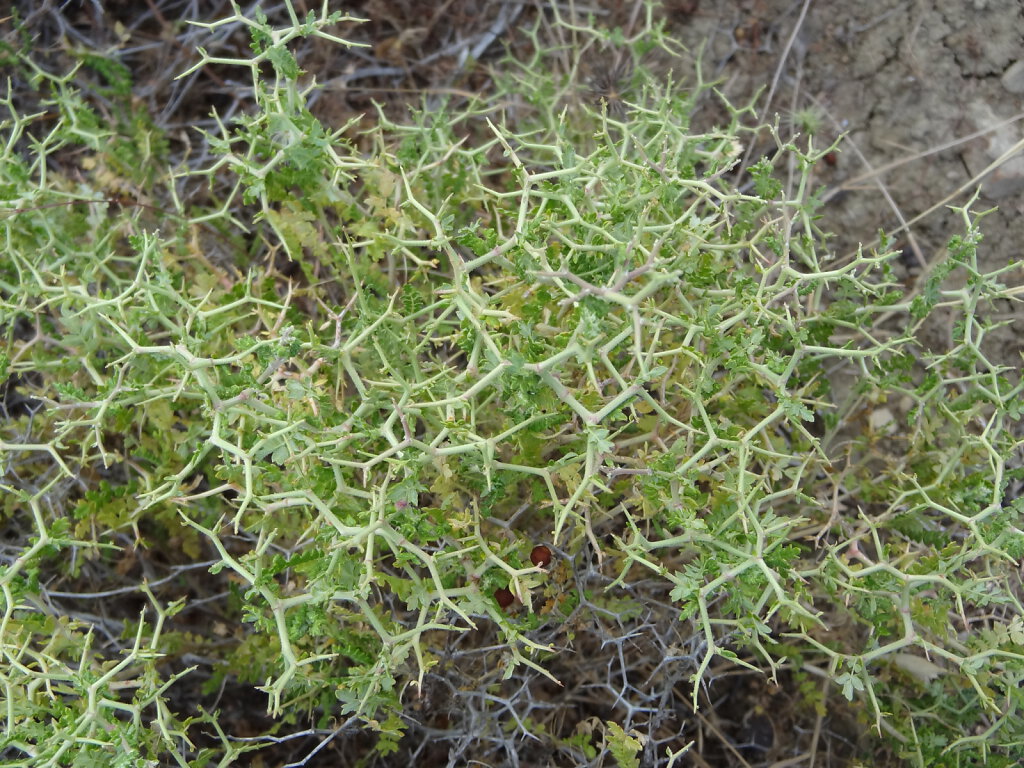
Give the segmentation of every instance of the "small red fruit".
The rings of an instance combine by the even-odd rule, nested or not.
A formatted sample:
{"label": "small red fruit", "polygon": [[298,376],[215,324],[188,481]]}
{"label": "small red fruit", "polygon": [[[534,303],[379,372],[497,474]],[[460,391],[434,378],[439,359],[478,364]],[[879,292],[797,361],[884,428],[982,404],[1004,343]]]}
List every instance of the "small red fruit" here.
{"label": "small red fruit", "polygon": [[533,548],[530,555],[530,560],[535,566],[544,567],[548,565],[552,559],[552,554],[550,549],[546,546],[542,545],[538,545]]}
{"label": "small red fruit", "polygon": [[500,588],[495,591],[494,596],[499,606],[503,609],[507,608],[513,603],[514,599],[513,593],[507,588]]}
{"label": "small red fruit", "polygon": [[836,166],[838,158],[836,152],[827,152],[823,157],[824,162],[830,166]]}

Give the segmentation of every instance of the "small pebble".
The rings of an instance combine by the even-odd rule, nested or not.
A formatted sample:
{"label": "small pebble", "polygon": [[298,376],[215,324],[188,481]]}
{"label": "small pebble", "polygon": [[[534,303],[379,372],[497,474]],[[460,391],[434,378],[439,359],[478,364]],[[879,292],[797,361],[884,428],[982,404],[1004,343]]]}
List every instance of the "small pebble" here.
{"label": "small pebble", "polygon": [[1024,60],[1019,60],[1006,69],[1001,79],[1002,85],[1009,93],[1020,94],[1024,93]]}

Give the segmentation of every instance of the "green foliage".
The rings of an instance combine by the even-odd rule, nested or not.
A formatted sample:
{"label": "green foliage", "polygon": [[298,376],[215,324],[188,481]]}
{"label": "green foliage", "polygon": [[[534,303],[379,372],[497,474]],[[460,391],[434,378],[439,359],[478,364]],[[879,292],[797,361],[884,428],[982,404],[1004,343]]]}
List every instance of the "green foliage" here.
{"label": "green foliage", "polygon": [[[701,647],[691,680],[694,707],[714,661],[765,670],[815,668],[897,739],[902,757],[928,766],[1010,758],[1019,747],[1024,644],[1014,573],[1021,551],[1021,504],[1002,507],[1023,385],[982,353],[990,303],[1013,294],[977,265],[978,214],[958,208],[966,232],[913,296],[894,283],[886,251],[837,262],[813,224],[817,200],[784,187],[775,169],[794,157],[806,174],[811,159],[789,144],[750,167],[753,191],[734,190],[726,172],[739,162],[742,109],[720,130],[694,134],[688,125],[702,88],[686,92],[638,67],[631,74],[637,99],[619,114],[561,102],[564,85],[533,61],[525,74],[513,62],[496,87],[537,109],[513,124],[472,100],[451,114],[418,113],[404,126],[382,118],[362,136],[326,129],[310,111],[291,41],[309,37],[344,44],[329,31],[341,14],[294,18],[292,26],[274,30],[261,12],[247,21],[253,57],[227,61],[251,72],[256,109],[205,137],[217,160],[187,175],[228,183],[219,211],[176,210],[156,229],[141,224],[142,208],[108,202],[128,185],[171,199],[166,158],[166,139],[134,105],[108,126],[67,76],[43,75],[59,124],[48,132],[7,98],[0,183],[20,202],[0,218],[10,257],[0,263],[0,381],[24,376],[43,409],[2,423],[4,515],[29,532],[1,571],[3,680],[9,715],[0,753],[52,766],[153,760],[191,766],[225,764],[243,751],[216,727],[216,714],[172,712],[165,694],[192,672],[164,659],[194,647],[218,656],[203,687],[212,693],[227,680],[260,687],[272,717],[351,715],[379,733],[378,754],[394,752],[405,728],[403,692],[435,666],[448,637],[496,627],[495,665],[547,674],[554,649],[532,639],[537,628],[562,625],[584,600],[628,621],[641,615],[633,583],[656,579]],[[229,596],[218,636],[164,631],[184,604],[158,596],[145,581],[127,588],[148,601],[117,654],[95,643],[98,626],[43,610],[38,595],[54,577],[74,587],[97,562],[114,571],[134,549],[167,550],[182,573],[199,560]],[[236,231],[239,206],[253,205],[258,236],[302,268],[297,286],[255,262],[229,279],[196,254],[194,242],[211,225]],[[597,545],[619,574],[603,596],[558,589],[529,556],[537,541],[550,542],[573,559]],[[72,143],[89,148],[83,192],[63,177],[37,184],[35,171]],[[115,60],[88,52],[78,57],[109,97],[130,101],[130,74]],[[918,341],[927,318],[939,310],[956,316],[953,348],[934,352]],[[637,766],[644,741],[608,722],[606,747],[620,766]],[[900,335],[875,333],[882,311],[908,320]],[[832,398],[837,376],[858,377],[851,403]],[[218,730],[216,748],[194,749],[189,733]],[[503,610],[494,593],[508,588],[523,610]],[[650,28],[646,45],[675,51],[657,28]],[[565,742],[588,756],[594,743],[583,736]],[[869,631],[829,632],[829,621]]]}
{"label": "green foliage", "polygon": [[642,750],[642,744],[635,738],[624,732],[622,728],[616,723],[610,721],[607,725],[607,732],[608,750],[621,768],[639,768],[640,763],[636,754]]}

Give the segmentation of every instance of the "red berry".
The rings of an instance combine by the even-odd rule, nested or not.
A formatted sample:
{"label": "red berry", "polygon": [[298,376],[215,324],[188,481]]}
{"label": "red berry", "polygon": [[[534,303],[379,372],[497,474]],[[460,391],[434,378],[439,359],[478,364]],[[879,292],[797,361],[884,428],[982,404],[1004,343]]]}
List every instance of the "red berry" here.
{"label": "red berry", "polygon": [[835,166],[837,162],[837,156],[836,152],[829,152],[824,155],[823,159],[826,164],[830,166]]}
{"label": "red berry", "polygon": [[543,567],[548,565],[552,559],[552,554],[550,549],[546,546],[542,545],[538,545],[533,548],[530,555],[531,562],[536,566]]}
{"label": "red berry", "polygon": [[507,588],[500,588],[495,591],[494,596],[499,606],[504,609],[511,605],[513,603],[514,599],[513,593]]}

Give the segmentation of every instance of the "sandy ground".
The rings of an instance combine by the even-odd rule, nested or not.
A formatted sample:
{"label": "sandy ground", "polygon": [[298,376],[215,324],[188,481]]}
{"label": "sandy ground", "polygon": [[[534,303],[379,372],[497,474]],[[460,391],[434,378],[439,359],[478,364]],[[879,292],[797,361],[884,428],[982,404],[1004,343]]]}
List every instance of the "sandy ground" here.
{"label": "sandy ground", "polygon": [[[697,2],[676,0],[665,5],[677,9],[672,18],[675,33],[691,49],[704,45],[708,70],[723,81],[721,89],[733,101],[743,102],[760,88],[767,89],[758,103],[759,115],[769,119],[777,112],[783,121],[810,110],[821,120],[819,145],[828,144],[841,134],[847,135],[833,165],[823,164],[816,171],[831,203],[824,208],[823,230],[834,232],[837,255],[876,240],[879,228],[893,234],[904,253],[905,278],[912,282],[942,255],[949,237],[963,231],[962,217],[946,206],[963,205],[980,186],[981,196],[972,210],[998,209],[982,221],[984,240],[978,254],[983,268],[994,269],[1021,259],[1024,225],[1024,6],[1023,0],[873,0],[851,3],[828,0],[726,0]],[[1008,304],[991,308],[990,319],[1007,323],[988,335],[990,358],[1019,371],[1024,344],[1024,309]],[[1007,276],[1007,284],[1024,283],[1024,268]]]}

